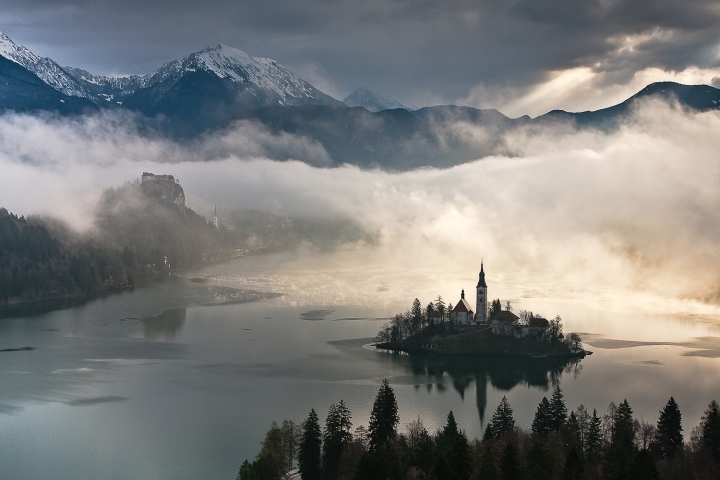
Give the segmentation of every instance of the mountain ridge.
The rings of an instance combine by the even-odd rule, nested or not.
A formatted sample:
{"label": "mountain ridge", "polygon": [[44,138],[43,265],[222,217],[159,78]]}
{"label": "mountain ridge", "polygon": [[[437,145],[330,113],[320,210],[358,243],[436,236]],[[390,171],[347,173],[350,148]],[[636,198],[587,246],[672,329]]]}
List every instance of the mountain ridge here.
{"label": "mountain ridge", "polygon": [[36,75],[44,82],[64,95],[80,97],[92,100],[96,98],[82,86],[75,78],[70,75],[54,61],[46,57],[41,57],[35,54],[25,47],[15,43],[5,34],[0,31],[0,55],[20,65]]}
{"label": "mountain ridge", "polygon": [[415,110],[404,105],[396,100],[379,94],[363,86],[361,86],[345,97],[342,102],[349,107],[363,107],[372,112],[376,113],[380,111],[391,109],[400,108],[407,110]]}
{"label": "mountain ridge", "polygon": [[[51,85],[21,64],[38,65],[41,58],[2,35],[0,42],[0,93],[0,111],[42,112],[49,111],[64,114],[77,114],[107,108],[133,111],[144,135],[160,135],[179,140],[194,139],[205,133],[223,130],[231,134],[235,122],[249,122],[267,129],[273,134],[298,136],[321,145],[332,158],[332,167],[346,163],[364,167],[404,170],[428,166],[444,168],[491,155],[512,155],[504,139],[507,133],[517,128],[565,123],[577,129],[595,129],[608,132],[619,127],[639,102],[649,99],[673,102],[690,111],[720,110],[720,89],[706,85],[684,85],[672,82],[653,82],[619,104],[593,111],[575,112],[555,110],[534,118],[527,116],[509,118],[497,110],[451,105],[424,107],[414,110],[403,108],[379,108],[393,104],[390,98],[373,112],[365,105],[351,107],[325,94],[274,60],[251,56],[240,50],[220,44],[169,62],[147,75],[114,78],[94,75],[84,70],[70,67],[58,70],[50,59],[52,68],[43,72],[60,73],[74,79],[91,98],[65,95],[59,90],[64,84]],[[289,160],[288,152],[278,148],[272,159]],[[467,135],[467,127],[483,129],[480,136]],[[362,86],[360,94],[365,90],[377,101],[378,96]],[[316,159],[301,159],[315,165]]]}

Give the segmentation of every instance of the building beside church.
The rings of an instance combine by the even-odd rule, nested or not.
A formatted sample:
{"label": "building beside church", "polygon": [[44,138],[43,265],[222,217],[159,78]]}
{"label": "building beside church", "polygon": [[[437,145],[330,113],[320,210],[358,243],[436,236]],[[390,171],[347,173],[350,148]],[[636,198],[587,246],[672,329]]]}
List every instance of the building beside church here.
{"label": "building beside church", "polygon": [[519,325],[519,317],[509,310],[502,310],[494,314],[491,323],[492,333],[499,335],[514,335]]}

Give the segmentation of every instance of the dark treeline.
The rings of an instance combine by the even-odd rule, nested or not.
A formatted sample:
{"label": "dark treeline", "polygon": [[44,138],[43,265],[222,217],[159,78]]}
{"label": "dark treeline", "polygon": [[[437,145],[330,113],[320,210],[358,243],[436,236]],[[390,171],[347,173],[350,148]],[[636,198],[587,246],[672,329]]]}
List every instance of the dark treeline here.
{"label": "dark treeline", "polygon": [[374,403],[368,427],[360,426],[352,430],[351,414],[342,400],[331,406],[323,429],[314,408],[300,426],[286,420],[280,428],[275,422],[266,435],[261,451],[253,462],[245,460],[238,473],[237,480],[277,480],[297,464],[303,480],[471,480],[543,480],[547,479],[628,480],[662,479],[673,480],[711,480],[720,478],[720,407],[714,399],[709,405],[699,425],[692,429],[689,443],[684,441],[681,410],[672,396],[661,410],[656,425],[636,419],[626,399],[618,405],[611,403],[605,414],[591,413],[582,405],[572,412],[566,407],[561,388],[556,387],[549,399],[544,397],[537,408],[530,432],[517,427],[510,404],[504,396],[485,429],[482,439],[469,440],[450,411],[445,426],[433,434],[427,431],[420,418],[407,424],[404,432],[399,431],[398,406],[392,389],[384,379]]}
{"label": "dark treeline", "polygon": [[132,286],[138,277],[168,272],[172,268],[180,268],[199,264],[202,260],[201,251],[222,244],[224,231],[218,231],[202,217],[183,205],[179,206],[147,194],[138,184],[128,184],[120,188],[107,190],[102,197],[96,216],[95,227],[80,235],[53,219],[17,216],[0,207],[0,306],[31,301],[80,297]]}

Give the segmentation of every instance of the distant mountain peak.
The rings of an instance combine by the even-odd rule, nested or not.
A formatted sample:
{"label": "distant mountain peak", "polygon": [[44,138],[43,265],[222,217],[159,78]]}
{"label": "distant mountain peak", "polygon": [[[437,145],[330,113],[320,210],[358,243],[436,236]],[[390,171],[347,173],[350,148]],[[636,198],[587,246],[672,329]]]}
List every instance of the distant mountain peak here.
{"label": "distant mountain peak", "polygon": [[69,96],[84,97],[95,101],[95,98],[83,85],[70,75],[61,67],[51,59],[38,56],[24,46],[16,44],[5,34],[0,31],[0,53],[3,57],[20,65],[36,75],[44,82],[58,91]]}
{"label": "distant mountain peak", "polygon": [[362,86],[348,95],[343,101],[343,103],[350,107],[363,107],[372,112],[378,112],[384,110],[400,108],[411,110],[413,109],[405,106],[396,100],[389,98],[372,91],[366,87]]}
{"label": "distant mountain peak", "polygon": [[209,47],[189,55],[181,59],[169,62],[156,71],[142,78],[141,87],[147,88],[164,81],[176,81],[185,74],[201,70],[212,74],[221,79],[227,79],[242,86],[252,85],[273,93],[280,105],[294,104],[296,101],[328,103],[335,101],[298,77],[298,76],[272,59],[251,56],[242,50],[222,44],[213,47]]}

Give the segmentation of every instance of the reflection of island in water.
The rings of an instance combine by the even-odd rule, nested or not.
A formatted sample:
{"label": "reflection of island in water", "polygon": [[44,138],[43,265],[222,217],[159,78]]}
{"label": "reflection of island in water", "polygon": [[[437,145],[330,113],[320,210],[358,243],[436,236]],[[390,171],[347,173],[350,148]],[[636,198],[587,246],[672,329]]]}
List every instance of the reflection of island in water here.
{"label": "reflection of island in water", "polygon": [[401,364],[411,371],[416,382],[416,389],[425,384],[430,391],[434,385],[440,392],[446,388],[446,376],[451,379],[453,387],[464,400],[465,392],[475,382],[477,407],[481,422],[484,422],[487,400],[487,388],[488,382],[497,390],[508,391],[518,385],[524,385],[547,390],[558,383],[559,379],[564,372],[578,376],[582,368],[579,358],[530,358],[474,357],[444,356],[427,354],[390,354],[394,363]]}
{"label": "reflection of island in water", "polygon": [[171,341],[175,339],[184,325],[186,318],[186,309],[184,308],[166,310],[166,311],[157,316],[141,318],[140,320],[144,329],[144,335],[146,339],[161,341]]}

